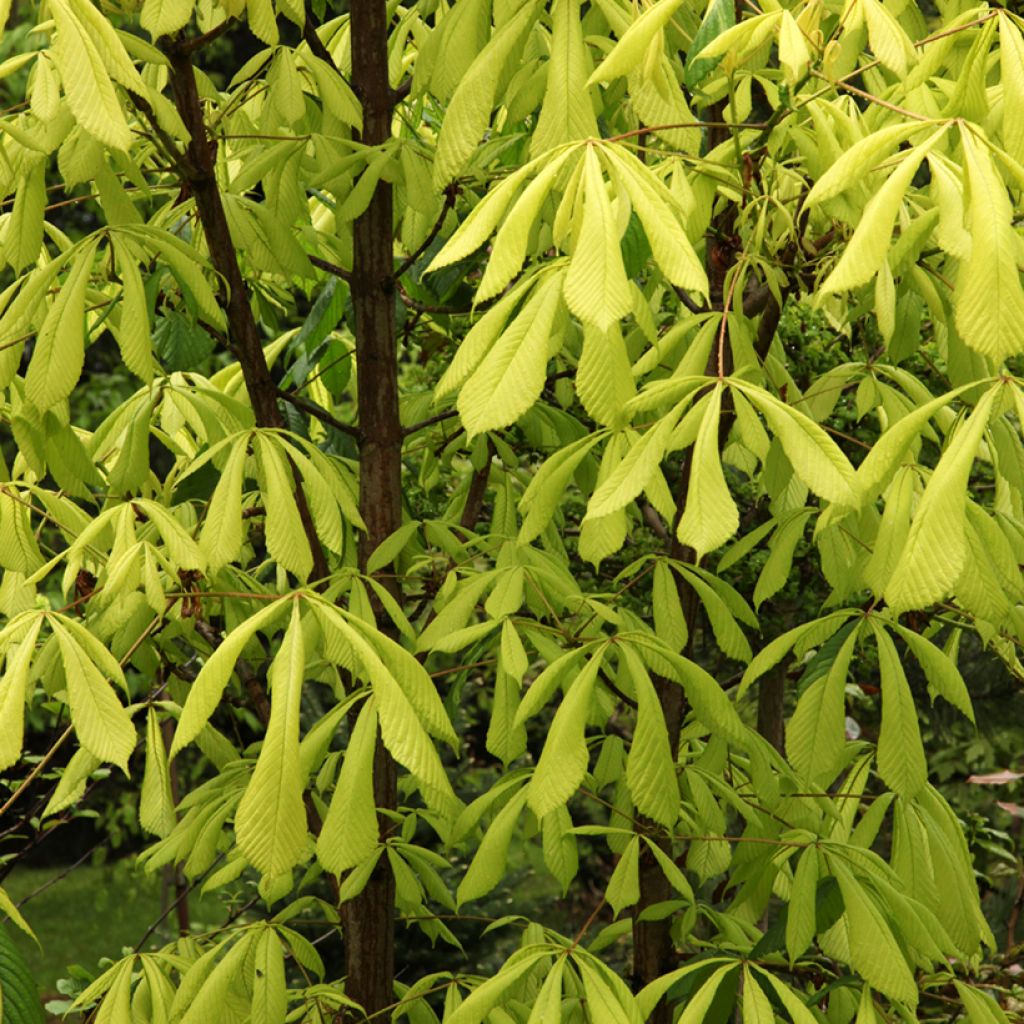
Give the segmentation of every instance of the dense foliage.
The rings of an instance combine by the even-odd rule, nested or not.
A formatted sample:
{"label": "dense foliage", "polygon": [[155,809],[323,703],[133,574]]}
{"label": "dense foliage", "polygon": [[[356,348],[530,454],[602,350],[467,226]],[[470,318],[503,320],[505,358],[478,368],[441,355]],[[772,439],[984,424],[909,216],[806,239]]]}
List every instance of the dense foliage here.
{"label": "dense foliage", "polygon": [[[321,1021],[396,1013],[421,1024],[680,1021],[841,1024],[966,1014],[973,1024],[1002,1024],[1004,1011],[972,978],[993,949],[962,824],[931,777],[919,718],[935,738],[934,700],[969,724],[975,712],[957,659],[986,650],[1019,679],[1024,626],[1024,390],[1014,371],[1023,348],[1024,20],[995,6],[899,0],[356,0],[333,11],[313,0],[44,1],[0,69],[12,103],[0,116],[2,473],[0,492],[0,766],[18,787],[2,809],[45,795],[26,829],[58,828],[111,765],[131,781],[149,869],[237,900],[225,924],[154,948],[145,936],[79,992],[73,1008],[100,1024]],[[0,934],[6,1020],[35,1020],[25,967]],[[32,731],[57,730],[45,756],[23,759],[26,713]],[[541,866],[553,879],[540,902],[521,886],[523,864]]]}

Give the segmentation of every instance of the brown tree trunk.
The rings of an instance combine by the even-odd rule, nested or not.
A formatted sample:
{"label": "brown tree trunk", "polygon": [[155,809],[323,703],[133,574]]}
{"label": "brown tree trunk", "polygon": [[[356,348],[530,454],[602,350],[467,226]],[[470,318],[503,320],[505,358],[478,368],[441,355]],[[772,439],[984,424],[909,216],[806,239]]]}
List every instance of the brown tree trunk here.
{"label": "brown tree trunk", "polygon": [[[277,388],[268,368],[258,326],[249,303],[249,294],[242,275],[216,178],[216,149],[207,132],[190,52],[184,45],[172,44],[165,48],[171,67],[170,80],[177,110],[190,134],[189,146],[179,160],[184,185],[191,191],[205,236],[211,263],[225,284],[225,302],[229,344],[237,355],[257,426],[265,428],[279,428],[285,425],[277,402]],[[297,509],[312,553],[314,578],[322,579],[328,575],[328,566],[318,538],[297,468],[292,464]]]}
{"label": "brown tree trunk", "polygon": [[[639,876],[640,898],[636,907],[633,922],[634,960],[634,985],[638,990],[674,968],[675,951],[671,935],[671,917],[654,920],[641,920],[644,911],[656,904],[673,898],[673,891],[652,854],[646,849],[640,857]],[[734,209],[731,205],[713,221],[707,236],[706,270],[709,281],[709,296],[712,309],[722,310],[725,304],[725,281],[736,257],[729,241],[733,231]],[[680,730],[687,711],[687,703],[679,684],[656,676],[654,681],[669,735],[671,751],[677,757]],[[667,554],[672,558],[682,562],[693,562],[696,554],[677,540],[676,531],[687,498],[692,452],[690,448],[684,458],[678,486],[676,517],[672,524]],[[688,636],[686,654],[690,652],[697,623],[699,603],[693,589],[680,579],[678,585]],[[720,357],[716,347],[712,348],[706,371],[708,376],[731,373],[731,352],[726,344]],[[672,1007],[662,998],[648,1018],[648,1024],[672,1024]],[[727,137],[727,130],[713,123],[708,129],[708,149],[714,148]],[[731,411],[724,403],[719,433],[723,443],[731,420]],[[718,122],[723,118],[724,104],[716,104],[709,108],[708,120]],[[672,841],[663,837],[658,842],[665,853],[672,857]],[[657,825],[640,818],[639,827],[657,832]]]}
{"label": "brown tree trunk", "polygon": [[786,665],[783,661],[759,682],[757,730],[780,753],[784,752],[785,734],[784,697],[785,693]]}
{"label": "brown tree trunk", "polygon": [[[367,527],[360,544],[360,565],[364,568],[371,552],[401,525],[401,470],[402,432],[399,414],[394,302],[392,189],[380,181],[365,213],[355,222],[351,292],[355,316],[357,387],[360,433],[360,511]],[[393,1003],[395,880],[384,857],[362,893],[342,907],[346,956],[346,991],[371,1017]],[[363,142],[370,146],[383,144],[391,135],[392,99],[387,70],[388,15],[385,0],[355,0],[351,6],[352,84],[363,105]],[[377,808],[392,809],[397,805],[396,765],[378,737],[374,761],[374,792]],[[390,820],[380,816],[381,833],[390,828]],[[384,581],[398,593],[394,579]]]}

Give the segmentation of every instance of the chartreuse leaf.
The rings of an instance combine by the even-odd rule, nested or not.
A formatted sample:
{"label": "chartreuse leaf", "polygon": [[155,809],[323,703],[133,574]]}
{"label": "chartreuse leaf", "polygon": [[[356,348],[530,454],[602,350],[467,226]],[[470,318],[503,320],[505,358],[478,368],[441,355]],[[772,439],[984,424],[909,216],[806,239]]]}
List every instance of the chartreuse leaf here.
{"label": "chartreuse leaf", "polygon": [[49,9],[57,27],[57,37],[51,53],[56,58],[69,107],[77,123],[102,144],[118,150],[128,150],[132,137],[94,34],[82,22],[70,0],[54,0]]}
{"label": "chartreuse leaf", "polygon": [[231,447],[210,500],[199,536],[199,544],[208,561],[210,568],[215,569],[233,562],[239,555],[243,539],[242,500],[242,487],[247,454],[248,434],[243,434]]}
{"label": "chartreuse leaf", "polygon": [[549,154],[544,166],[529,184],[512,207],[495,237],[474,301],[478,303],[486,301],[501,293],[523,266],[534,225],[539,214],[567,161],[576,162],[580,155],[580,147],[569,147]]}
{"label": "chartreuse leaf", "polygon": [[676,983],[695,971],[705,970],[715,965],[719,965],[709,979],[691,996],[686,1008],[686,1013],[699,998],[695,1014],[688,1017],[688,1024],[700,1019],[700,1015],[707,1013],[717,991],[727,975],[739,966],[733,959],[727,959],[723,956],[715,956],[701,961],[694,961],[647,984],[637,994],[637,1006],[643,1019],[648,1020],[664,994]]}
{"label": "chartreuse leaf", "polygon": [[284,948],[275,928],[266,925],[259,930],[259,936],[254,945],[254,958],[253,995],[251,1007],[251,1024],[277,1024],[287,1018],[287,990],[284,959]]}
{"label": "chartreuse leaf", "polygon": [[527,411],[539,397],[544,386],[548,360],[561,348],[561,339],[553,328],[562,303],[563,273],[554,272],[538,285],[520,313],[506,329],[463,386],[458,397],[459,415],[470,437],[511,424]]}
{"label": "chartreuse leaf", "polygon": [[894,624],[895,631],[903,638],[911,652],[919,663],[933,693],[943,697],[964,714],[970,721],[974,722],[974,713],[969,693],[965,682],[953,658],[922,635],[898,624]]}
{"label": "chartreuse leaf", "polygon": [[911,798],[921,791],[927,781],[927,764],[921,739],[914,702],[896,647],[889,635],[873,618],[870,623],[876,636],[882,691],[882,713],[877,755],[879,773],[888,786],[901,796]]}
{"label": "chartreuse leaf", "polygon": [[677,536],[680,542],[693,548],[699,558],[705,554],[720,547],[734,535],[739,526],[739,512],[727,485],[722,467],[719,445],[719,425],[721,408],[722,386],[718,383],[713,390],[700,424],[694,445],[685,507],[677,529]]}
{"label": "chartreuse leaf", "polygon": [[875,441],[867,455],[857,468],[856,477],[864,499],[868,501],[873,500],[884,488],[898,468],[905,453],[916,438],[920,436],[931,418],[966,389],[961,387],[930,400],[916,407],[891,426]]}
{"label": "chartreuse leaf", "polygon": [[625,456],[595,489],[587,508],[587,519],[599,519],[623,508],[648,486],[664,455],[678,417],[678,411],[660,418],[656,426],[650,427],[639,440],[634,441]]}
{"label": "chartreuse leaf", "polygon": [[1000,61],[1000,73],[1003,95],[1002,140],[1004,148],[1018,163],[1024,163],[1024,37],[1019,23],[1010,17],[1008,11],[1003,10],[999,17]]}
{"label": "chartreuse leaf", "polygon": [[121,279],[123,289],[120,307],[120,316],[116,335],[122,357],[129,370],[147,382],[153,378],[154,366],[148,305],[138,259],[123,241],[115,239],[112,243],[116,256],[118,273]]}
{"label": "chartreuse leaf", "polygon": [[478,985],[468,997],[452,1012],[445,1016],[445,1024],[479,1024],[499,1005],[517,982],[543,960],[551,959],[551,951],[546,947],[527,946],[513,953],[495,975]]}
{"label": "chartreuse leaf", "polygon": [[338,875],[368,859],[378,847],[379,835],[373,784],[374,753],[377,739],[378,723],[375,698],[371,697],[361,709],[350,737],[344,759],[316,846],[317,857],[326,870]]}
{"label": "chartreuse leaf", "polygon": [[944,597],[954,586],[962,571],[966,556],[965,532],[967,487],[971,469],[998,391],[998,385],[984,394],[967,420],[954,434],[933,472],[913,518],[905,548],[885,592],[886,602],[896,611],[925,606]]}
{"label": "chartreuse leaf", "polygon": [[870,46],[875,55],[883,65],[901,78],[906,76],[909,64],[915,61],[915,53],[913,44],[891,12],[878,0],[864,0],[861,7],[867,28]]}
{"label": "chartreuse leaf", "polygon": [[839,884],[843,899],[850,952],[850,963],[874,988],[891,998],[915,1007],[918,1001],[918,989],[913,975],[888,923],[871,892],[857,881],[850,870],[836,858],[829,858],[832,870]]}
{"label": "chartreuse leaf", "polygon": [[259,630],[268,629],[289,605],[289,598],[282,598],[270,603],[245,620],[227,635],[203,665],[192,685],[181,713],[170,752],[172,758],[184,747],[193,742],[207,723],[217,706],[238,660],[246,646]]}
{"label": "chartreuse leaf", "polygon": [[775,1013],[771,1003],[758,983],[748,966],[744,964],[744,973],[742,1001],[742,1014],[743,1024],[775,1024]]}
{"label": "chartreuse leaf", "polygon": [[602,331],[591,325],[585,325],[583,346],[578,365],[575,381],[578,396],[588,414],[598,423],[610,426],[622,425],[625,418],[625,405],[636,393],[628,351],[621,332],[615,324],[610,331]]}
{"label": "chartreuse leaf", "polygon": [[944,126],[923,143],[916,146],[902,157],[896,168],[869,201],[854,233],[842,251],[842,256],[821,287],[822,294],[849,290],[865,283],[873,277],[883,262],[889,249],[894,224],[906,192],[922,160],[945,133]]}
{"label": "chartreuse leaf", "polygon": [[142,8],[140,20],[141,27],[149,33],[152,39],[156,40],[160,36],[172,34],[185,26],[190,19],[193,11],[193,0],[146,0]]}
{"label": "chartreuse leaf", "polygon": [[313,557],[302,524],[294,494],[295,480],[280,442],[272,436],[256,433],[252,435],[254,452],[260,472],[262,494],[266,510],[266,540],[268,552],[275,561],[305,582],[313,568]]}
{"label": "chartreuse leaf", "polygon": [[76,253],[68,273],[45,317],[37,335],[35,348],[25,379],[26,397],[41,410],[49,409],[70,394],[80,377],[84,361],[85,294],[91,272],[96,243],[91,241]]}
{"label": "chartreuse leaf", "polygon": [[791,962],[796,960],[807,948],[813,940],[816,930],[818,870],[818,854],[816,848],[810,847],[801,852],[794,874],[787,913],[785,935],[786,949]]}
{"label": "chartreuse leaf", "polygon": [[47,616],[50,627],[57,640],[64,670],[72,721],[81,744],[100,760],[115,764],[128,774],[128,761],[136,744],[136,733],[127,710],[120,703],[95,662],[72,634],[69,628],[55,616]]}
{"label": "chartreuse leaf", "polygon": [[678,204],[670,190],[635,156],[623,147],[610,144],[601,147],[601,155],[613,172],[615,179],[629,198],[641,222],[655,260],[670,281],[677,286],[706,295],[708,286],[706,273],[700,260],[677,215]]}
{"label": "chartreuse leaf", "polygon": [[382,740],[397,761],[408,769],[420,784],[427,802],[437,809],[449,814],[458,803],[437,752],[424,725],[430,723],[435,733],[441,733],[447,738],[451,728],[438,701],[436,692],[432,691],[434,705],[428,705],[425,697],[417,697],[414,701],[395,677],[390,657],[387,663],[370,642],[353,625],[336,615],[332,621],[350,643],[362,664],[363,672],[373,686]]}
{"label": "chartreuse leaf", "polygon": [[520,166],[487,192],[434,257],[423,273],[429,274],[459,261],[473,254],[488,239],[508,210],[524,182],[542,166],[547,167],[551,161],[551,154],[547,153]]}
{"label": "chartreuse leaf", "polygon": [[480,898],[495,888],[504,876],[509,846],[528,796],[528,789],[524,787],[510,799],[494,818],[484,835],[469,867],[458,887],[457,896],[458,905]]}
{"label": "chartreuse leaf", "polygon": [[16,648],[10,643],[5,652],[6,660],[5,672],[0,683],[0,771],[6,770],[15,764],[21,756],[24,731],[25,702],[27,697],[31,665],[35,652],[36,643],[42,624],[42,616],[37,614],[27,624],[28,628],[19,639]]}
{"label": "chartreuse leaf", "polygon": [[605,889],[605,898],[617,917],[624,909],[637,903],[640,898],[639,865],[640,835],[635,835],[627,844],[618,861]]}
{"label": "chartreuse leaf", "polygon": [[149,833],[162,837],[167,836],[174,826],[176,819],[169,774],[167,751],[155,708],[151,706],[147,712],[145,769],[140,793],[139,814],[140,825]]}
{"label": "chartreuse leaf", "polygon": [[805,201],[805,205],[812,206],[824,202],[855,186],[861,185],[867,175],[876,170],[881,162],[898,146],[929,125],[920,123],[901,123],[883,127],[871,132],[843,152],[839,157],[815,182]]}
{"label": "chartreuse leaf", "polygon": [[969,1024],[1008,1024],[1008,1020],[998,1001],[990,995],[972,986],[958,980],[954,980],[954,984],[967,1015]]}
{"label": "chartreuse leaf", "polygon": [[770,987],[774,990],[779,1000],[785,1008],[793,1024],[817,1024],[818,1018],[808,1007],[798,994],[783,981],[772,973],[752,964],[751,971],[768,983],[765,987]]}
{"label": "chartreuse leaf", "polygon": [[588,145],[584,157],[583,181],[584,193],[582,222],[565,281],[565,298],[570,310],[584,322],[606,331],[631,310],[632,300],[620,246],[620,230],[615,218],[595,147]]}
{"label": "chartreuse leaf", "polygon": [[262,876],[261,886],[270,887],[302,860],[308,844],[299,751],[299,716],[305,667],[305,651],[299,601],[292,599],[291,619],[269,672],[271,707],[270,719],[255,769],[238,806],[235,818],[235,829],[239,849]]}
{"label": "chartreuse leaf", "polygon": [[966,177],[970,192],[968,212],[969,228],[972,241],[970,255],[961,265],[954,294],[954,303],[956,324],[966,344],[999,362],[1024,350],[1020,329],[1024,319],[1024,291],[1018,266],[1020,261],[1019,240],[1013,225],[1015,214],[1004,183],[987,148],[976,140],[972,132],[964,128],[961,133],[966,163]]}
{"label": "chartreuse leaf", "polygon": [[[659,645],[656,649],[657,656],[666,660],[671,666],[675,676],[682,686],[689,702],[700,721],[725,739],[741,748],[745,747],[747,731],[734,706],[719,684],[710,674],[694,661],[670,651]],[[641,646],[646,640],[640,635],[630,637]]]}
{"label": "chartreuse leaf", "polygon": [[681,4],[683,0],[660,0],[641,14],[626,31],[608,55],[594,71],[587,84],[592,85],[628,75],[640,65],[653,39],[667,24]]}
{"label": "chartreuse leaf", "polygon": [[562,1020],[563,975],[566,963],[566,958],[560,957],[555,960],[547,974],[534,1002],[526,1024],[548,1024]]}
{"label": "chartreuse leaf", "polygon": [[531,142],[531,152],[537,154],[574,140],[597,137],[599,133],[587,84],[589,61],[580,20],[580,0],[556,0],[551,11],[552,30],[551,53],[547,68],[547,82],[540,115]]}
{"label": "chartreuse leaf", "polygon": [[799,410],[788,405],[766,391],[734,381],[732,386],[741,391],[759,410],[778,439],[797,476],[815,493],[829,501],[852,507],[858,507],[860,497],[855,472],[844,454],[819,425]]}
{"label": "chartreuse leaf", "polygon": [[679,794],[675,766],[663,713],[652,681],[640,659],[627,643],[618,646],[634,686],[637,703],[637,720],[627,759],[626,778],[634,803],[640,812],[670,828],[679,816]]}
{"label": "chartreuse leaf", "polygon": [[527,790],[530,809],[540,818],[565,803],[574,794],[587,770],[588,752],[585,740],[585,729],[590,712],[595,682],[602,664],[606,648],[602,646],[589,659],[571,684],[551,723],[540,758]]}
{"label": "chartreuse leaf", "polygon": [[531,24],[536,6],[536,0],[531,0],[523,5],[491,37],[462,78],[448,106],[440,131],[434,167],[434,184],[440,188],[456,177],[464,168],[488,126],[503,68],[524,37]]}
{"label": "chartreuse leaf", "polygon": [[851,629],[828,670],[810,684],[801,696],[786,729],[786,749],[789,760],[804,777],[817,782],[830,782],[840,766],[844,745],[845,685],[858,631]]}
{"label": "chartreuse leaf", "polygon": [[[203,965],[208,971],[205,977],[200,976],[195,987],[189,986],[189,974],[185,975],[172,1006],[172,1019],[178,1019],[181,1024],[195,1024],[216,1019],[222,1016],[224,1007],[239,1001],[239,990],[246,975],[245,966],[259,937],[259,931],[254,929],[243,933],[209,971],[210,962]],[[181,998],[185,992],[192,997],[186,1001]],[[193,971],[204,961],[200,960],[192,967]],[[216,947],[211,953],[215,955],[222,950]]]}
{"label": "chartreuse leaf", "polygon": [[698,990],[692,994],[682,1014],[678,1019],[677,1024],[699,1024],[705,1017],[718,990],[728,975],[739,968],[739,961],[731,960],[710,959],[696,962],[662,976],[644,987],[637,995],[636,1003],[644,1020],[648,1019],[663,996],[676,982],[695,970],[705,968],[711,964],[720,963]]}

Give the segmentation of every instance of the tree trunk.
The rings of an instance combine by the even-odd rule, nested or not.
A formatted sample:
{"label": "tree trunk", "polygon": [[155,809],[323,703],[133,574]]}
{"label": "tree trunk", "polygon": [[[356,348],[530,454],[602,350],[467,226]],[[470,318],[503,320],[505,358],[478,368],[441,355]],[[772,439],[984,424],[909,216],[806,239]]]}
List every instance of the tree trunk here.
{"label": "tree trunk", "polygon": [[[351,291],[355,317],[357,388],[360,434],[360,510],[367,532],[361,537],[359,559],[362,568],[374,549],[401,525],[401,470],[402,432],[399,411],[394,309],[392,189],[384,181],[378,183],[366,212],[355,222]],[[363,1006],[368,1015],[378,1014],[393,1002],[395,880],[384,857],[363,892],[342,907],[346,956],[346,993]],[[371,146],[383,144],[391,135],[392,96],[388,79],[388,18],[385,0],[356,0],[351,8],[352,84],[363,106],[363,142]],[[378,736],[374,762],[374,794],[377,808],[393,809],[397,803],[395,763]],[[380,820],[382,835],[392,824],[383,815]],[[383,581],[398,594],[394,579]]]}

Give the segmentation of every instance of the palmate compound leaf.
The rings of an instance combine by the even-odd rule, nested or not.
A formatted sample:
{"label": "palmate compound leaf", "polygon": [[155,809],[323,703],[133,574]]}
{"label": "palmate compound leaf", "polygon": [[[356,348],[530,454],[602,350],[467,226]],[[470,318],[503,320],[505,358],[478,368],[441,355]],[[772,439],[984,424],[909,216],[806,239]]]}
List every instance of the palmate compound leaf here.
{"label": "palmate compound leaf", "polygon": [[[428,731],[448,741],[452,739],[451,726],[434,690],[415,692],[407,692],[396,676],[403,668],[399,653],[402,649],[385,638],[381,639],[397,648],[393,657],[376,650],[370,639],[340,613],[330,614],[330,621],[350,645],[361,664],[361,674],[370,681],[374,692],[382,740],[389,751],[417,780],[429,805],[447,815],[454,813],[459,804]],[[404,652],[420,674],[423,670],[417,661]],[[420,678],[406,680],[407,684],[421,682]]]}
{"label": "palmate compound leaf", "polygon": [[270,719],[254,771],[239,804],[235,817],[235,829],[239,850],[262,875],[261,886],[270,887],[302,860],[307,848],[307,833],[299,752],[299,716],[305,667],[305,653],[299,600],[292,599],[291,619],[269,672],[271,707]]}
{"label": "palmate compound leaf", "polygon": [[528,804],[538,818],[565,804],[577,789],[586,771],[588,760],[588,751],[585,739],[585,729],[590,713],[595,683],[607,648],[603,645],[590,658],[570,685],[555,714],[536,768],[528,787]]}
{"label": "palmate compound leaf", "polygon": [[620,230],[601,170],[600,162],[594,146],[588,146],[584,156],[583,183],[584,190],[583,217],[565,281],[565,298],[570,310],[581,320],[605,332],[632,309],[632,300],[620,245]]}
{"label": "palmate compound leaf", "polygon": [[739,967],[738,961],[713,958],[686,965],[647,984],[637,995],[636,1003],[644,1020],[648,1019],[661,999],[675,983],[694,971],[715,964],[720,964],[690,998],[683,1013],[678,1019],[677,1024],[700,1024],[704,1019],[718,990],[727,977]]}
{"label": "palmate compound leaf", "polygon": [[373,785],[373,767],[378,725],[375,698],[371,697],[364,703],[352,731],[328,810],[316,845],[317,857],[326,870],[338,875],[368,859],[378,847],[379,834]]}
{"label": "palmate compound leaf", "polygon": [[690,465],[690,474],[685,507],[677,528],[677,536],[680,542],[693,548],[699,558],[727,542],[739,529],[739,512],[724,476],[719,447],[719,425],[721,409],[722,387],[719,383],[713,390],[698,430]]}
{"label": "palmate compound leaf", "polygon": [[541,168],[549,167],[555,155],[549,152],[537,157],[517,168],[495,186],[481,199],[438,252],[427,267],[424,273],[429,274],[466,258],[476,252],[492,234],[517,196],[524,183]]}
{"label": "palmate compound leaf", "polygon": [[905,548],[885,592],[885,600],[896,611],[924,607],[943,598],[952,588],[961,574],[966,556],[965,524],[967,487],[971,469],[998,391],[999,384],[985,392],[966,421],[957,430],[935,468],[915,513]]}
{"label": "palmate compound leaf", "polygon": [[1014,228],[1014,211],[1005,185],[994,164],[988,148],[976,139],[972,131],[962,128],[961,134],[966,162],[966,177],[970,193],[968,216],[972,241],[969,257],[961,263],[954,294],[955,319],[958,330],[969,346],[999,362],[1024,350],[1020,326],[1024,321],[1024,290],[1018,265],[1020,261],[1019,239]]}
{"label": "palmate compound leaf", "polygon": [[475,295],[475,303],[485,302],[500,294],[522,268],[526,259],[529,243],[536,220],[567,163],[577,164],[582,153],[580,146],[571,146],[549,154],[542,168],[524,189],[497,232]]}
{"label": "palmate compound leaf", "polygon": [[914,147],[902,158],[887,180],[872,197],[865,208],[854,234],[843,249],[841,258],[821,287],[822,295],[852,289],[869,281],[880,268],[889,249],[894,225],[906,192],[923,159],[945,134],[946,128],[942,127],[931,135],[926,141]]}

